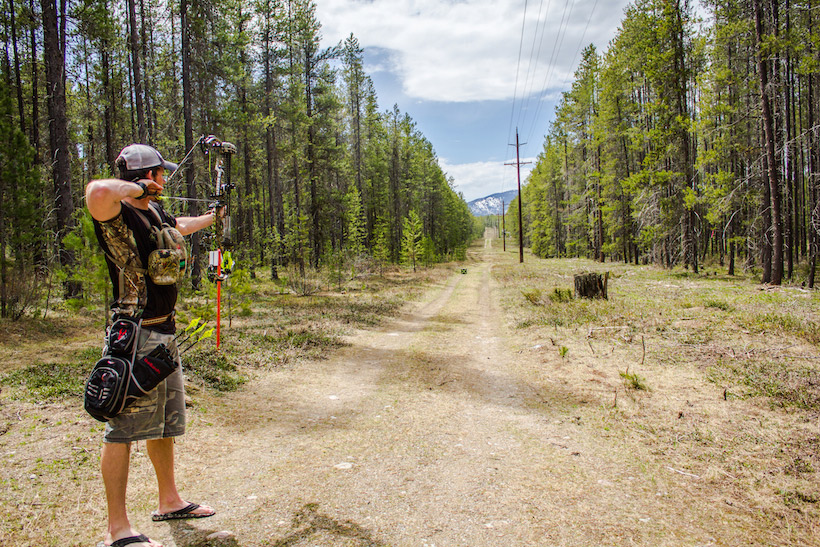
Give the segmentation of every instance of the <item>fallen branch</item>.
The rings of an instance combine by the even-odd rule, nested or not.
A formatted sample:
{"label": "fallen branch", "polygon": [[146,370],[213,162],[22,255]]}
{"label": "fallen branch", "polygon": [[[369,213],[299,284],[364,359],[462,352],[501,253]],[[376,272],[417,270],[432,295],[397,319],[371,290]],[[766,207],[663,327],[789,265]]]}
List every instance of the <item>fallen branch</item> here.
{"label": "fallen branch", "polygon": [[605,330],[617,330],[628,329],[631,327],[627,326],[604,326],[602,327],[591,327],[589,328],[587,337],[590,337],[594,331]]}
{"label": "fallen branch", "polygon": [[686,472],[667,466],[667,469],[671,471],[682,475],[699,479],[702,478],[698,475]]}
{"label": "fallen branch", "polygon": [[642,354],[641,365],[643,366],[644,364],[646,351],[645,342],[645,340],[643,334],[641,338],[642,342]]}

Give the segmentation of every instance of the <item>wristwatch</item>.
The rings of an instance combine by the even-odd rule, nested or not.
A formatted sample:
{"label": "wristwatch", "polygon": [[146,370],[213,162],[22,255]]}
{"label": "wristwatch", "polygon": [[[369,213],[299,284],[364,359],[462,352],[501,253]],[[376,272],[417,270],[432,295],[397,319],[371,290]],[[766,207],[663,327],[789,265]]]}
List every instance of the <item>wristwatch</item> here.
{"label": "wristwatch", "polygon": [[143,191],[141,195],[135,198],[135,199],[140,200],[144,198],[148,195],[148,190],[146,184],[140,181],[134,181],[135,184],[142,188]]}

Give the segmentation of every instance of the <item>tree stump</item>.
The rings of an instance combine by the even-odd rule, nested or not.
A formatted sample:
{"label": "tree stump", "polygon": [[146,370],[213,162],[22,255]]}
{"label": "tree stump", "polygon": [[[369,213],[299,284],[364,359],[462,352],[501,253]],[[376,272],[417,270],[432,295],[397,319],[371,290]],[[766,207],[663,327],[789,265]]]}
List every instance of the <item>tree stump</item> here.
{"label": "tree stump", "polygon": [[591,273],[576,275],[574,276],[575,292],[576,297],[593,298],[599,298],[608,299],[607,290],[609,272],[602,276],[596,273]]}

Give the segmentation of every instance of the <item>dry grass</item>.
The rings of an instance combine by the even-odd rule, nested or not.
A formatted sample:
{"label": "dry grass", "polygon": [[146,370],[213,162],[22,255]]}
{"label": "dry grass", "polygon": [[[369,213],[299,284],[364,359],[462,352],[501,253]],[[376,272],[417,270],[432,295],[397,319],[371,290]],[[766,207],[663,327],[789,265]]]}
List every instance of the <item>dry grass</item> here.
{"label": "dry grass", "polygon": [[[817,294],[795,287],[763,288],[753,279],[697,276],[651,268],[573,260],[528,260],[524,265],[501,263],[491,270],[501,286],[504,311],[522,359],[543,363],[532,379],[531,404],[563,409],[580,428],[601,439],[599,449],[613,451],[605,458],[578,454],[578,470],[599,461],[637,460],[644,470],[642,488],[657,498],[657,511],[667,510],[675,517],[673,502],[664,497],[663,485],[676,478],[691,494],[691,505],[718,529],[735,535],[715,538],[714,545],[819,545],[820,532],[820,390]],[[102,325],[99,309],[76,316],[0,324],[0,456],[0,545],[73,545],[104,528],[104,517],[98,458],[102,425],[84,415],[77,389],[98,350]],[[453,269],[441,268],[414,275],[401,271],[351,281],[340,291],[324,291],[305,298],[282,293],[282,287],[264,278],[256,281],[250,297],[250,316],[238,316],[239,305],[223,335],[223,350],[217,356],[209,340],[188,354],[192,404],[206,410],[223,390],[238,389],[266,367],[290,367],[301,358],[319,358],[346,343],[346,335],[396,312],[406,299],[420,297],[424,286],[442,285]],[[297,545],[311,538],[342,537],[354,544],[379,545],[368,531],[305,506],[286,541]],[[457,381],[480,392],[487,378],[450,370],[453,356],[442,362],[418,352],[407,355],[419,364],[418,392],[454,389]],[[610,271],[609,301],[567,299],[573,272]],[[601,543],[629,544],[613,514],[588,515],[588,521],[565,523],[601,534]],[[133,469],[136,484],[151,484],[151,470],[142,446],[136,446]],[[692,545],[687,522],[670,522],[678,543],[666,538],[667,544]],[[639,502],[612,488],[610,506],[640,510]],[[643,545],[660,544],[663,526],[634,535]],[[444,336],[460,317],[443,315],[429,327]],[[134,494],[128,506],[137,515],[148,515],[147,496]],[[181,322],[192,317],[204,301],[191,300],[181,307]],[[588,493],[579,481],[577,498],[556,500],[556,504],[582,503]],[[611,477],[612,483],[633,483],[635,476]],[[495,398],[506,393],[503,382],[490,390]],[[732,518],[732,526],[720,526],[723,517]]]}
{"label": "dry grass", "polygon": [[[524,351],[545,353],[543,374],[588,402],[589,420],[600,420],[608,433],[619,435],[635,454],[643,451],[683,477],[689,477],[698,493],[691,501],[710,511],[704,499],[732,507],[748,520],[749,544],[776,545],[817,545],[820,531],[820,436],[815,425],[820,414],[820,352],[818,348],[818,293],[791,286],[765,287],[752,278],[709,276],[579,260],[528,260],[523,267],[513,265],[497,267],[494,274],[505,287],[503,302]],[[573,287],[572,273],[611,271],[608,300],[557,301],[527,297],[537,290],[544,293]]]}

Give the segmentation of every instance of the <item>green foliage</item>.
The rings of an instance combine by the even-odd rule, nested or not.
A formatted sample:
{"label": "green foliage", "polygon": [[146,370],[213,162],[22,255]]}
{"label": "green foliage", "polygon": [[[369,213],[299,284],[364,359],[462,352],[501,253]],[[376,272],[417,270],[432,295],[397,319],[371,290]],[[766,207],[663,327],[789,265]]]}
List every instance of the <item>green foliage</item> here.
{"label": "green foliage", "polygon": [[87,209],[84,208],[78,211],[74,229],[63,240],[63,244],[67,250],[71,251],[75,258],[75,263],[66,274],[67,279],[78,282],[83,288],[83,299],[75,302],[66,302],[70,305],[81,306],[93,302],[105,307],[110,296],[110,282],[107,267],[104,256],[97,242],[93,224],[93,220]]}
{"label": "green foliage", "polygon": [[0,149],[0,316],[18,319],[33,307],[40,304],[42,289],[42,269],[38,267],[36,258],[47,238],[42,197],[45,190],[38,166],[34,162],[35,153],[27,138],[15,121],[12,112],[12,91],[6,78],[0,78],[0,141],[3,145]]}
{"label": "green foliage", "polygon": [[379,265],[380,269],[380,273],[384,265],[389,262],[390,258],[389,235],[389,229],[386,220],[380,219],[376,222],[375,239],[373,247],[373,256]]}
{"label": "green foliage", "polygon": [[238,268],[233,271],[229,278],[226,288],[229,293],[232,300],[238,301],[240,308],[239,316],[248,317],[252,315],[252,303],[251,296],[253,292],[252,280],[248,271],[242,268]]}
{"label": "green foliage", "polygon": [[355,185],[351,185],[349,188],[344,200],[347,243],[347,248],[352,256],[356,257],[362,254],[365,250],[366,230],[366,222],[359,192]]}
{"label": "green foliage", "polygon": [[231,361],[224,351],[217,351],[212,348],[198,348],[183,354],[183,365],[187,373],[202,382],[209,387],[218,391],[235,391],[248,381],[248,377],[237,369],[236,365]]}
{"label": "green foliage", "polygon": [[423,240],[422,223],[417,213],[413,209],[404,220],[403,225],[401,250],[402,262],[406,265],[412,266],[414,272],[416,271],[418,261],[421,259],[423,251]]}
{"label": "green foliage", "polygon": [[[697,273],[702,256],[725,264],[727,256],[746,255],[742,265],[747,268],[762,255],[760,247],[771,243],[771,227],[761,225],[760,211],[769,207],[760,157],[764,156],[762,126],[747,121],[760,118],[758,71],[749,72],[757,58],[753,14],[746,4],[730,1],[709,4],[710,25],[699,35],[696,16],[690,5],[656,0],[637,0],[626,9],[619,30],[602,55],[591,46],[585,50],[570,89],[563,94],[528,183],[521,194],[525,239],[535,255],[543,258],[567,256],[631,262],[652,261],[671,267],[681,263]],[[805,27],[798,8],[786,6],[778,17],[774,4],[764,4],[763,56],[773,67],[769,85],[773,96],[786,97],[795,116],[786,124],[798,137],[779,136],[775,146],[786,153],[778,155],[784,195],[796,196],[809,190],[798,174],[808,165],[800,159],[817,149],[817,138],[808,136],[812,122],[802,107],[810,82],[804,77],[791,78],[782,72],[784,66],[815,66],[816,31]],[[807,222],[814,204],[786,203],[782,219],[801,248],[791,247],[795,259],[803,259],[803,235],[813,231]],[[512,232],[517,231],[517,203],[510,207]]]}
{"label": "green foliage", "polygon": [[730,312],[734,309],[730,304],[724,301],[720,300],[710,299],[704,300],[704,306],[708,308],[714,308],[719,309],[723,311]]}
{"label": "green foliage", "polygon": [[632,390],[639,391],[648,391],[649,389],[644,378],[635,373],[630,373],[627,369],[627,371],[619,373],[624,383],[625,388]]}
{"label": "green foliage", "polygon": [[530,304],[535,305],[543,305],[542,296],[542,290],[535,288],[537,289],[523,290],[521,292],[524,297]]}
{"label": "green foliage", "polygon": [[549,297],[550,301],[554,303],[559,303],[568,302],[572,301],[574,297],[573,290],[571,289],[554,288]]}

